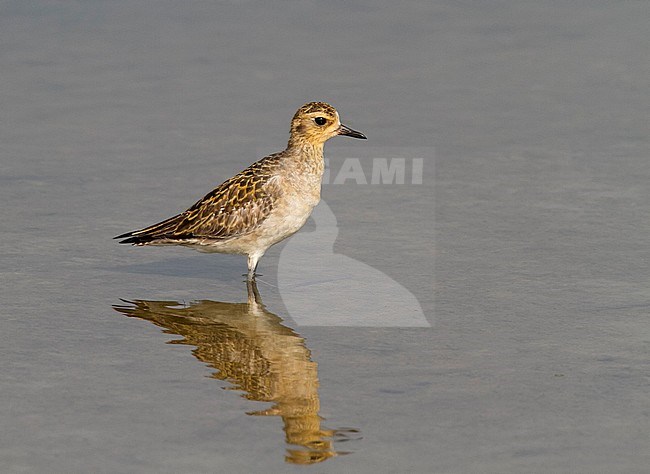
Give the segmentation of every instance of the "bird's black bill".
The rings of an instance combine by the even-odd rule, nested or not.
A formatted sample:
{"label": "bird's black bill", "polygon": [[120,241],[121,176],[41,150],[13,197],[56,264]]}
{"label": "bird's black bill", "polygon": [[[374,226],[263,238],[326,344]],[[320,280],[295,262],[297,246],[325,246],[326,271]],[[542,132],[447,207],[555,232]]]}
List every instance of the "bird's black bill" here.
{"label": "bird's black bill", "polygon": [[362,133],[354,130],[342,124],[341,124],[338,131],[338,134],[341,135],[347,136],[360,139],[367,139],[367,137]]}

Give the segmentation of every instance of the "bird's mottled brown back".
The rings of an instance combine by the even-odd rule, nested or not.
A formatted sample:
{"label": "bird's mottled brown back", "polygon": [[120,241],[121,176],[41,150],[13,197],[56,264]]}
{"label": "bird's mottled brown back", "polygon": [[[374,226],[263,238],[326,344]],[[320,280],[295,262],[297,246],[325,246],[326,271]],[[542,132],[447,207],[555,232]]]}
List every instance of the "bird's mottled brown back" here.
{"label": "bird's mottled brown back", "polygon": [[282,157],[281,152],[267,157],[253,164],[243,171],[223,183],[184,212],[159,223],[132,233],[128,236],[131,243],[142,244],[159,240],[182,240],[205,239],[224,240],[248,234],[257,228],[271,212],[280,189],[276,182],[272,179]]}

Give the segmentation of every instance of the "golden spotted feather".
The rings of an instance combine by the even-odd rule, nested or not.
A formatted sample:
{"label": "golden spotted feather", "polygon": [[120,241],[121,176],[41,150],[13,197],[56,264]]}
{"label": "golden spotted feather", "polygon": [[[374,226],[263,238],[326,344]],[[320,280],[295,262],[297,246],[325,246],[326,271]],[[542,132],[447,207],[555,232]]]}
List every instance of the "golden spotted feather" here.
{"label": "golden spotted feather", "polygon": [[123,234],[115,238],[125,238],[119,243],[130,243],[137,245],[191,242],[199,240],[210,241],[223,241],[249,234],[259,227],[273,209],[273,205],[281,190],[275,178],[283,153],[278,153],[262,159],[220,185],[187,210],[173,217],[143,229]]}

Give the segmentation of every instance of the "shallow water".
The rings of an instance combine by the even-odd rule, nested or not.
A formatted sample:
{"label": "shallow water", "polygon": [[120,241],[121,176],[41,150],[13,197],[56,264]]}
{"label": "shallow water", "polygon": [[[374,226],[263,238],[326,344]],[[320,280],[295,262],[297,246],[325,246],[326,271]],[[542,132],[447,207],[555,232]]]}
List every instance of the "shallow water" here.
{"label": "shallow water", "polygon": [[346,452],[334,450],[333,441],[343,442],[351,439],[349,435],[359,432],[353,428],[325,429],[322,425],[318,387],[318,369],[303,338],[283,324],[278,316],[266,310],[255,282],[248,282],[246,303],[230,303],[205,300],[188,304],[170,301],[127,301],[113,308],[126,316],[143,319],[163,328],[165,333],[181,336],[181,339],[171,339],[169,343],[193,346],[192,354],[200,361],[215,369],[211,377],[229,382],[232,386],[227,388],[243,391],[242,397],[259,402],[272,402],[272,406],[263,410],[247,412],[248,416],[281,416],[286,443],[294,447],[286,452],[285,461],[295,464],[314,464]]}
{"label": "shallow water", "polygon": [[[142,2],[4,2],[0,15],[1,125],[0,130],[0,239],[2,392],[0,459],[6,472],[286,472],[315,460],[319,472],[643,472],[647,470],[650,276],[646,259],[650,220],[648,112],[650,97],[646,3],[577,1],[565,6],[551,1],[360,3],[186,3]],[[273,247],[261,262],[258,286],[263,304],[249,302],[242,257],[198,254],[185,249],[120,247],[110,237],[177,213],[248,163],[285,145],[289,119],[304,101],[325,99],[339,108],[343,122],[367,134],[367,143],[339,138],[327,144],[330,176],[322,195],[336,222],[326,241],[332,262],[346,268],[346,280],[309,266],[304,258],[322,229],[314,219],[295,241]],[[401,158],[407,164],[405,184],[372,184],[374,158]],[[348,158],[358,158],[366,179],[335,180]],[[421,185],[411,179],[413,158],[423,158]],[[397,315],[395,300],[412,310]]]}

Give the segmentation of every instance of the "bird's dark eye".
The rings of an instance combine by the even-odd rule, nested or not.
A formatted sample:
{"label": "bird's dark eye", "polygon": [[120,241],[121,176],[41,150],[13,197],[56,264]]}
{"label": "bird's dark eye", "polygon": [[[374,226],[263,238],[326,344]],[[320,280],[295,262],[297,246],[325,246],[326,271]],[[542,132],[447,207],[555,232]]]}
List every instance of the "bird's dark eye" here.
{"label": "bird's dark eye", "polygon": [[325,125],[326,121],[327,122],[326,118],[322,117],[316,117],[314,120],[316,124],[320,126]]}

